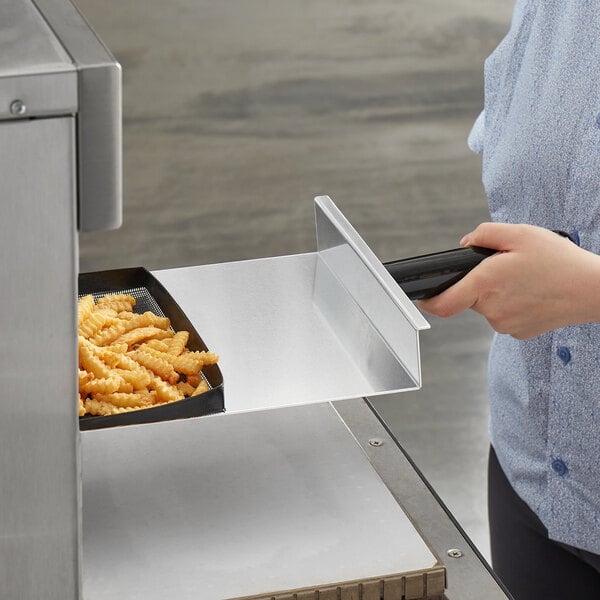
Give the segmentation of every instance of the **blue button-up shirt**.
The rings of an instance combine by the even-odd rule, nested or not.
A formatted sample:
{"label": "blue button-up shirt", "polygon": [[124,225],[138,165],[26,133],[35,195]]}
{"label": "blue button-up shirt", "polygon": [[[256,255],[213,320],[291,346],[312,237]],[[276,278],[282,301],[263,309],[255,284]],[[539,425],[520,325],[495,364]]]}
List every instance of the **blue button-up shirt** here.
{"label": "blue button-up shirt", "polygon": [[[600,253],[600,2],[589,0],[517,0],[510,32],[485,62],[485,109],[476,122],[469,138],[470,146],[482,155],[484,185],[493,221],[527,223],[568,232],[585,250]],[[501,465],[516,491],[539,516],[553,539],[600,554],[600,324],[594,323],[555,330],[524,342],[503,334],[494,336],[489,365],[491,415],[490,435]],[[572,289],[573,297],[587,293],[586,289]]]}

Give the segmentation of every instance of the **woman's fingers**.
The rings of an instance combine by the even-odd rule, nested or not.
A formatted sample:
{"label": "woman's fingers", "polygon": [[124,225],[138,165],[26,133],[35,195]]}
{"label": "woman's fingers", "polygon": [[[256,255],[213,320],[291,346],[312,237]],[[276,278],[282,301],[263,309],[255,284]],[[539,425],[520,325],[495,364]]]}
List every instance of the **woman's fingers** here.
{"label": "woman's fingers", "polygon": [[526,238],[529,232],[529,225],[516,225],[512,224],[487,222],[481,224],[472,232],[463,237],[460,243],[461,246],[477,246],[504,251],[512,250],[520,245]]}
{"label": "woman's fingers", "polygon": [[476,284],[472,281],[473,277],[469,274],[461,280],[440,294],[428,299],[420,300],[418,306],[423,310],[440,317],[449,317],[454,316],[465,310],[473,307],[477,303],[479,293]]}

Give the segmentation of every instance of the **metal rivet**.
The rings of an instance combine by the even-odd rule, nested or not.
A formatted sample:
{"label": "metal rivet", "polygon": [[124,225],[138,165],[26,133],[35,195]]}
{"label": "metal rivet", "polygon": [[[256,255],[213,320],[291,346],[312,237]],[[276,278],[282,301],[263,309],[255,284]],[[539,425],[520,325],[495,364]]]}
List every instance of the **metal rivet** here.
{"label": "metal rivet", "polygon": [[19,115],[24,115],[26,112],[27,108],[25,104],[22,100],[18,99],[13,101],[10,105],[10,110],[11,114],[18,116]]}
{"label": "metal rivet", "polygon": [[452,558],[459,558],[463,556],[463,552],[459,549],[453,548],[454,549],[450,549],[447,551],[447,555]]}
{"label": "metal rivet", "polygon": [[383,445],[383,440],[379,438],[372,438],[368,440],[369,445],[370,445],[374,447],[379,447]]}

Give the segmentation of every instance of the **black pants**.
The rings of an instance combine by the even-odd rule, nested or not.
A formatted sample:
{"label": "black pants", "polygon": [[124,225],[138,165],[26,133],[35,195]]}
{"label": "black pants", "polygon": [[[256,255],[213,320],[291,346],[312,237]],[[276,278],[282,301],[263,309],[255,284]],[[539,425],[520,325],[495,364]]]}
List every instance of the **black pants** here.
{"label": "black pants", "polygon": [[516,600],[584,600],[600,599],[600,555],[592,554],[548,539],[547,530],[535,514],[516,494],[503,472],[492,447],[490,453],[488,467],[488,503],[491,539],[492,564],[495,571]]}

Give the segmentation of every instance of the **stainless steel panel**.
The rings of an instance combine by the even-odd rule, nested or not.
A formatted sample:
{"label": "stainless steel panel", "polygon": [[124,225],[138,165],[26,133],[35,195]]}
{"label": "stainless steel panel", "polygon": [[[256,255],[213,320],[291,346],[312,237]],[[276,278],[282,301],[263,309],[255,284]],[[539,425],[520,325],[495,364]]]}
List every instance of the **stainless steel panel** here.
{"label": "stainless steel panel", "polygon": [[361,357],[365,364],[364,372],[369,373],[380,363],[381,352],[371,352],[370,339],[382,338],[397,361],[402,365],[417,387],[421,387],[421,369],[418,331],[430,328],[428,323],[396,283],[371,250],[327,195],[315,198],[317,241],[319,256],[336,279],[348,292],[379,336],[360,336],[355,331],[358,320],[354,318],[347,318],[345,311],[339,310],[338,301],[332,302],[327,277],[318,277],[315,286],[315,304],[327,306],[328,322],[345,341],[346,346],[356,357]]}
{"label": "stainless steel panel", "polygon": [[122,141],[121,76],[120,67],[115,63],[105,65],[91,66],[79,70],[79,86],[80,100],[78,116],[78,196],[79,202],[78,225],[80,232],[113,229],[120,227],[122,223]]}
{"label": "stainless steel panel", "polygon": [[2,183],[2,200],[0,204],[0,287],[0,437],[2,444],[0,461],[0,597],[10,599],[44,598],[50,600],[78,599],[80,514],[77,414],[76,293],[76,271],[77,267],[74,154],[75,119],[71,117],[0,123],[0,179]]}
{"label": "stainless steel panel", "polygon": [[[392,351],[387,341],[375,327],[370,319],[366,317],[363,307],[352,297],[326,265],[319,255],[315,267],[313,301],[323,318],[322,326],[332,333],[352,362],[357,373],[362,374],[369,387],[358,387],[343,396],[352,397],[368,394],[372,396],[389,393],[393,390],[412,390],[420,387],[420,380],[415,379],[404,366],[397,354]],[[415,341],[415,332],[405,321],[403,323],[409,331],[411,343]],[[366,279],[363,284],[367,287],[373,281]],[[418,337],[415,350],[418,358]]]}
{"label": "stainless steel panel", "polygon": [[8,0],[0,3],[0,119],[14,119],[31,116],[37,116],[73,114],[77,107],[77,79],[74,67],[69,56],[64,50],[49,27],[30,0]]}
{"label": "stainless steel panel", "polygon": [[155,273],[191,320],[210,349],[218,353],[225,384],[225,405],[228,413],[295,405],[414,389],[420,385],[418,329],[429,326],[406,297],[398,296],[380,277],[381,264],[365,252],[366,246],[330,200],[326,207],[317,199],[317,227],[320,238],[328,229],[330,241],[317,253],[169,270]]}
{"label": "stainless steel panel", "polygon": [[72,3],[68,0],[35,0],[36,5],[69,55],[78,73],[78,106],[77,110],[79,215],[78,222],[80,231],[89,231],[119,228],[122,222],[122,111],[121,68],[112,55],[91,29]]}
{"label": "stainless steel panel", "polygon": [[0,5],[0,119],[20,119],[30,117],[65,115],[77,115],[77,172],[79,209],[78,222],[80,231],[88,231],[118,228],[122,221],[122,114],[121,67],[84,20],[70,0],[4,0]]}
{"label": "stainless steel panel", "polygon": [[77,77],[75,72],[63,72],[59,73],[0,78],[0,120],[14,120],[32,117],[63,116],[76,114],[77,109]]}
{"label": "stainless steel panel", "polygon": [[230,413],[295,405],[353,396],[372,391],[371,386],[334,334],[313,302],[312,291],[317,261],[317,254],[299,255],[160,271],[153,274],[164,284],[187,315],[209,348],[220,355],[219,365],[223,374],[226,410]]}
{"label": "stainless steel panel", "polygon": [[74,70],[70,59],[46,23],[30,0],[4,0],[0,5],[0,78],[62,72]]}
{"label": "stainless steel panel", "polygon": [[84,593],[87,600],[171,598],[213,600],[384,575],[432,567],[437,561],[376,473],[343,422],[329,404],[293,408],[82,433],[83,472],[84,570]]}

